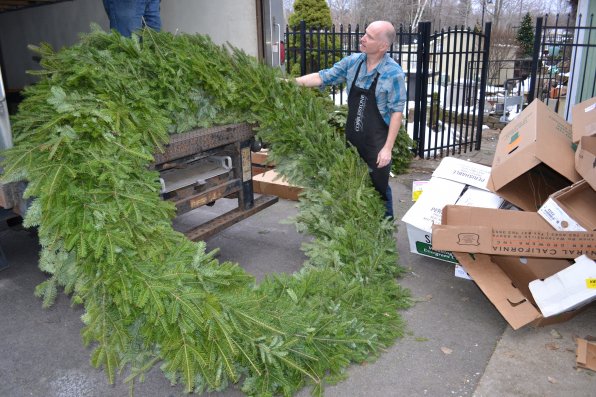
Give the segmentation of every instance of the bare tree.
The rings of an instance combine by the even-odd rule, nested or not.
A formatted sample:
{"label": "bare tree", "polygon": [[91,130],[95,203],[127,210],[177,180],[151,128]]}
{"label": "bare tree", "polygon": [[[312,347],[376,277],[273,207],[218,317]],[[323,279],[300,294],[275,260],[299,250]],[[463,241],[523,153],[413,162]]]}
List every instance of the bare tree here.
{"label": "bare tree", "polygon": [[470,26],[471,22],[470,21],[472,10],[472,1],[470,0],[460,0],[459,4],[457,8],[461,19],[461,24],[465,26]]}
{"label": "bare tree", "polygon": [[430,6],[427,10],[427,20],[433,22],[434,30],[440,30],[441,28],[463,24],[459,10],[458,3],[459,5],[459,0],[433,0]]}
{"label": "bare tree", "polygon": [[353,22],[353,15],[352,8],[354,1],[352,0],[327,0],[331,11],[333,24],[337,26],[342,25],[346,25]]}
{"label": "bare tree", "polygon": [[424,13],[424,11],[429,1],[427,0],[418,0],[417,3],[416,12],[412,21],[411,26],[417,26],[420,21]]}
{"label": "bare tree", "polygon": [[401,25],[408,26],[415,26],[421,21],[426,19],[425,11],[431,0],[353,0],[353,14],[357,19],[360,24],[369,23],[375,20],[388,20],[397,26]]}
{"label": "bare tree", "polygon": [[[333,20],[336,25],[340,23],[346,25],[347,23],[364,25],[372,21],[381,19],[390,21],[396,25],[412,26],[415,28],[420,21],[432,21],[435,30],[450,26],[462,25],[470,27],[481,25],[483,8],[484,10],[484,22],[492,22],[493,31],[501,29],[514,29],[518,26],[523,16],[528,12],[533,16],[539,16],[548,13],[563,13],[571,10],[571,6],[576,0],[409,0],[328,0],[332,12]],[[293,2],[289,0],[284,0],[284,4]]]}
{"label": "bare tree", "polygon": [[515,34],[509,29],[498,28],[496,29],[492,29],[491,35],[489,73],[489,79],[496,82],[502,83],[501,79],[499,75],[501,69],[512,69],[513,65],[507,65],[502,61],[513,59],[515,56],[516,47]]}

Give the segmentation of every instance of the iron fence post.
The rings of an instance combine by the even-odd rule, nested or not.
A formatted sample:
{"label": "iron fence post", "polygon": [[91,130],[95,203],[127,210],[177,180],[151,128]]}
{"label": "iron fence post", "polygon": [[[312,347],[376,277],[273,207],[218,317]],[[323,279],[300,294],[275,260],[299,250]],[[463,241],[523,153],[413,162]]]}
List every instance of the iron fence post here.
{"label": "iron fence post", "polygon": [[483,48],[482,69],[480,86],[479,105],[478,113],[475,149],[480,150],[481,146],[482,130],[484,113],[486,86],[488,77],[488,70],[491,33],[492,23],[487,21],[484,28],[484,37]]}
{"label": "iron fence post", "polygon": [[429,68],[429,51],[431,26],[431,22],[420,22],[418,25],[418,38],[416,75],[415,98],[415,108],[414,139],[418,144],[418,157],[424,157],[424,152],[426,129],[427,97],[428,70]]}
{"label": "iron fence post", "polygon": [[291,45],[290,40],[290,36],[289,25],[286,25],[284,40],[285,45],[284,50],[284,56],[286,61],[285,64],[286,73],[290,74],[290,49]]}
{"label": "iron fence post", "polygon": [[537,79],[538,64],[540,57],[540,51],[542,31],[543,21],[543,17],[538,17],[536,21],[536,27],[535,32],[533,54],[532,59],[531,72],[530,85],[527,100],[528,104],[532,102],[535,96]]}
{"label": "iron fence post", "polygon": [[300,65],[300,72],[301,76],[306,74],[306,53],[307,55],[306,46],[306,25],[304,20],[300,20],[300,58],[301,56]]}

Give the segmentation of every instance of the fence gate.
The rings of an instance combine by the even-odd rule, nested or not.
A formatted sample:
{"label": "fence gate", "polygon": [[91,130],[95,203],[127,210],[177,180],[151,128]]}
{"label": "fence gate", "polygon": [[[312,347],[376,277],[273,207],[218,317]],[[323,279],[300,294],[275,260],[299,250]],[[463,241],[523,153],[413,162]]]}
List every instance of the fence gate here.
{"label": "fence gate", "polygon": [[[401,27],[397,30],[395,42],[387,53],[401,65],[406,77],[407,93],[407,102],[404,116],[409,134],[415,141],[414,152],[422,158],[440,157],[480,149],[483,120],[485,87],[487,80],[491,23],[486,23],[484,32],[477,31],[462,27],[449,28],[440,32],[431,33],[431,22],[420,22],[416,32]],[[345,30],[342,24],[337,31],[333,26],[331,30],[307,30],[303,21],[297,30],[286,29],[286,66],[289,73],[304,75],[329,67],[344,56],[359,52],[358,42],[362,34],[358,25],[353,29],[349,24]],[[347,103],[346,86],[332,87],[331,96],[337,105]]]}
{"label": "fence gate", "polygon": [[416,71],[416,92],[414,100],[414,126],[413,137],[417,145],[417,154],[422,158],[438,157],[480,149],[485,101],[485,89],[487,80],[491,23],[485,24],[485,33],[462,27],[449,28],[431,34],[429,22],[419,23],[417,56],[419,60]]}

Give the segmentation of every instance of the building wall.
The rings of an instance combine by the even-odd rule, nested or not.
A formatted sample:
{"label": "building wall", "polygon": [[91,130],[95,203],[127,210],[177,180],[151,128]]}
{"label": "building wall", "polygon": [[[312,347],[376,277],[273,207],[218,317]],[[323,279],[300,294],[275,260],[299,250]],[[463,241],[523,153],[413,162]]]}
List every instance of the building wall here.
{"label": "building wall", "polygon": [[581,52],[582,56],[581,72],[580,72],[582,84],[578,88],[577,97],[575,98],[577,103],[581,102],[592,97],[594,93],[593,89],[595,85],[596,73],[593,72],[596,70],[596,25],[592,19],[596,14],[596,0],[589,1],[585,0],[580,2],[580,7],[578,7],[578,15],[581,11],[582,17],[581,26],[590,26],[590,21],[592,21],[592,27],[589,31],[581,30],[580,44],[590,45],[590,52],[583,48]]}
{"label": "building wall", "polygon": [[8,12],[0,14],[0,47],[2,55],[7,90],[20,89],[36,81],[37,77],[25,74],[27,70],[39,69],[39,65],[33,58],[34,54],[26,47],[30,44],[49,43],[56,49],[71,45],[77,41],[79,32],[89,32],[91,22],[96,22],[106,30],[109,25],[108,20],[104,10],[102,1],[96,0],[78,0],[70,2],[65,2]]}
{"label": "building wall", "polygon": [[[0,47],[3,71],[7,90],[18,90],[36,81],[37,77],[26,74],[27,70],[39,69],[39,65],[33,58],[33,53],[26,47],[30,44],[49,43],[56,49],[75,44],[81,32],[90,32],[90,23],[97,23],[105,30],[109,29],[109,23],[101,0],[74,0],[9,12],[0,14]],[[257,10],[255,0],[220,0],[216,1],[198,0],[163,0],[161,4],[162,27],[164,31],[208,34],[216,44],[228,43],[242,49],[250,55],[258,56]]]}
{"label": "building wall", "polygon": [[161,12],[163,29],[172,32],[200,33],[209,35],[216,44],[223,44],[227,42],[236,47],[241,48],[250,55],[257,56],[258,52],[258,46],[256,10],[256,0],[220,0],[216,1],[198,0],[167,0],[162,2]]}

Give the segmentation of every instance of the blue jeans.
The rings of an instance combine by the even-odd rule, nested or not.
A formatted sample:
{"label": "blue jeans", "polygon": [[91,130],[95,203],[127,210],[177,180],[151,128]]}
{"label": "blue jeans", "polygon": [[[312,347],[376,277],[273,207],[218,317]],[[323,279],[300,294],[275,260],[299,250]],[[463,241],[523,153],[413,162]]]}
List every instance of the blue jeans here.
{"label": "blue jeans", "polygon": [[130,37],[131,33],[140,29],[145,26],[157,31],[161,31],[160,4],[160,0],[103,0],[104,6],[110,22],[110,29],[116,29],[122,36]]}
{"label": "blue jeans", "polygon": [[385,217],[389,217],[394,218],[393,206],[392,195],[392,191],[390,185],[387,185],[386,195],[387,199],[387,201],[385,201],[386,210],[385,215]]}

